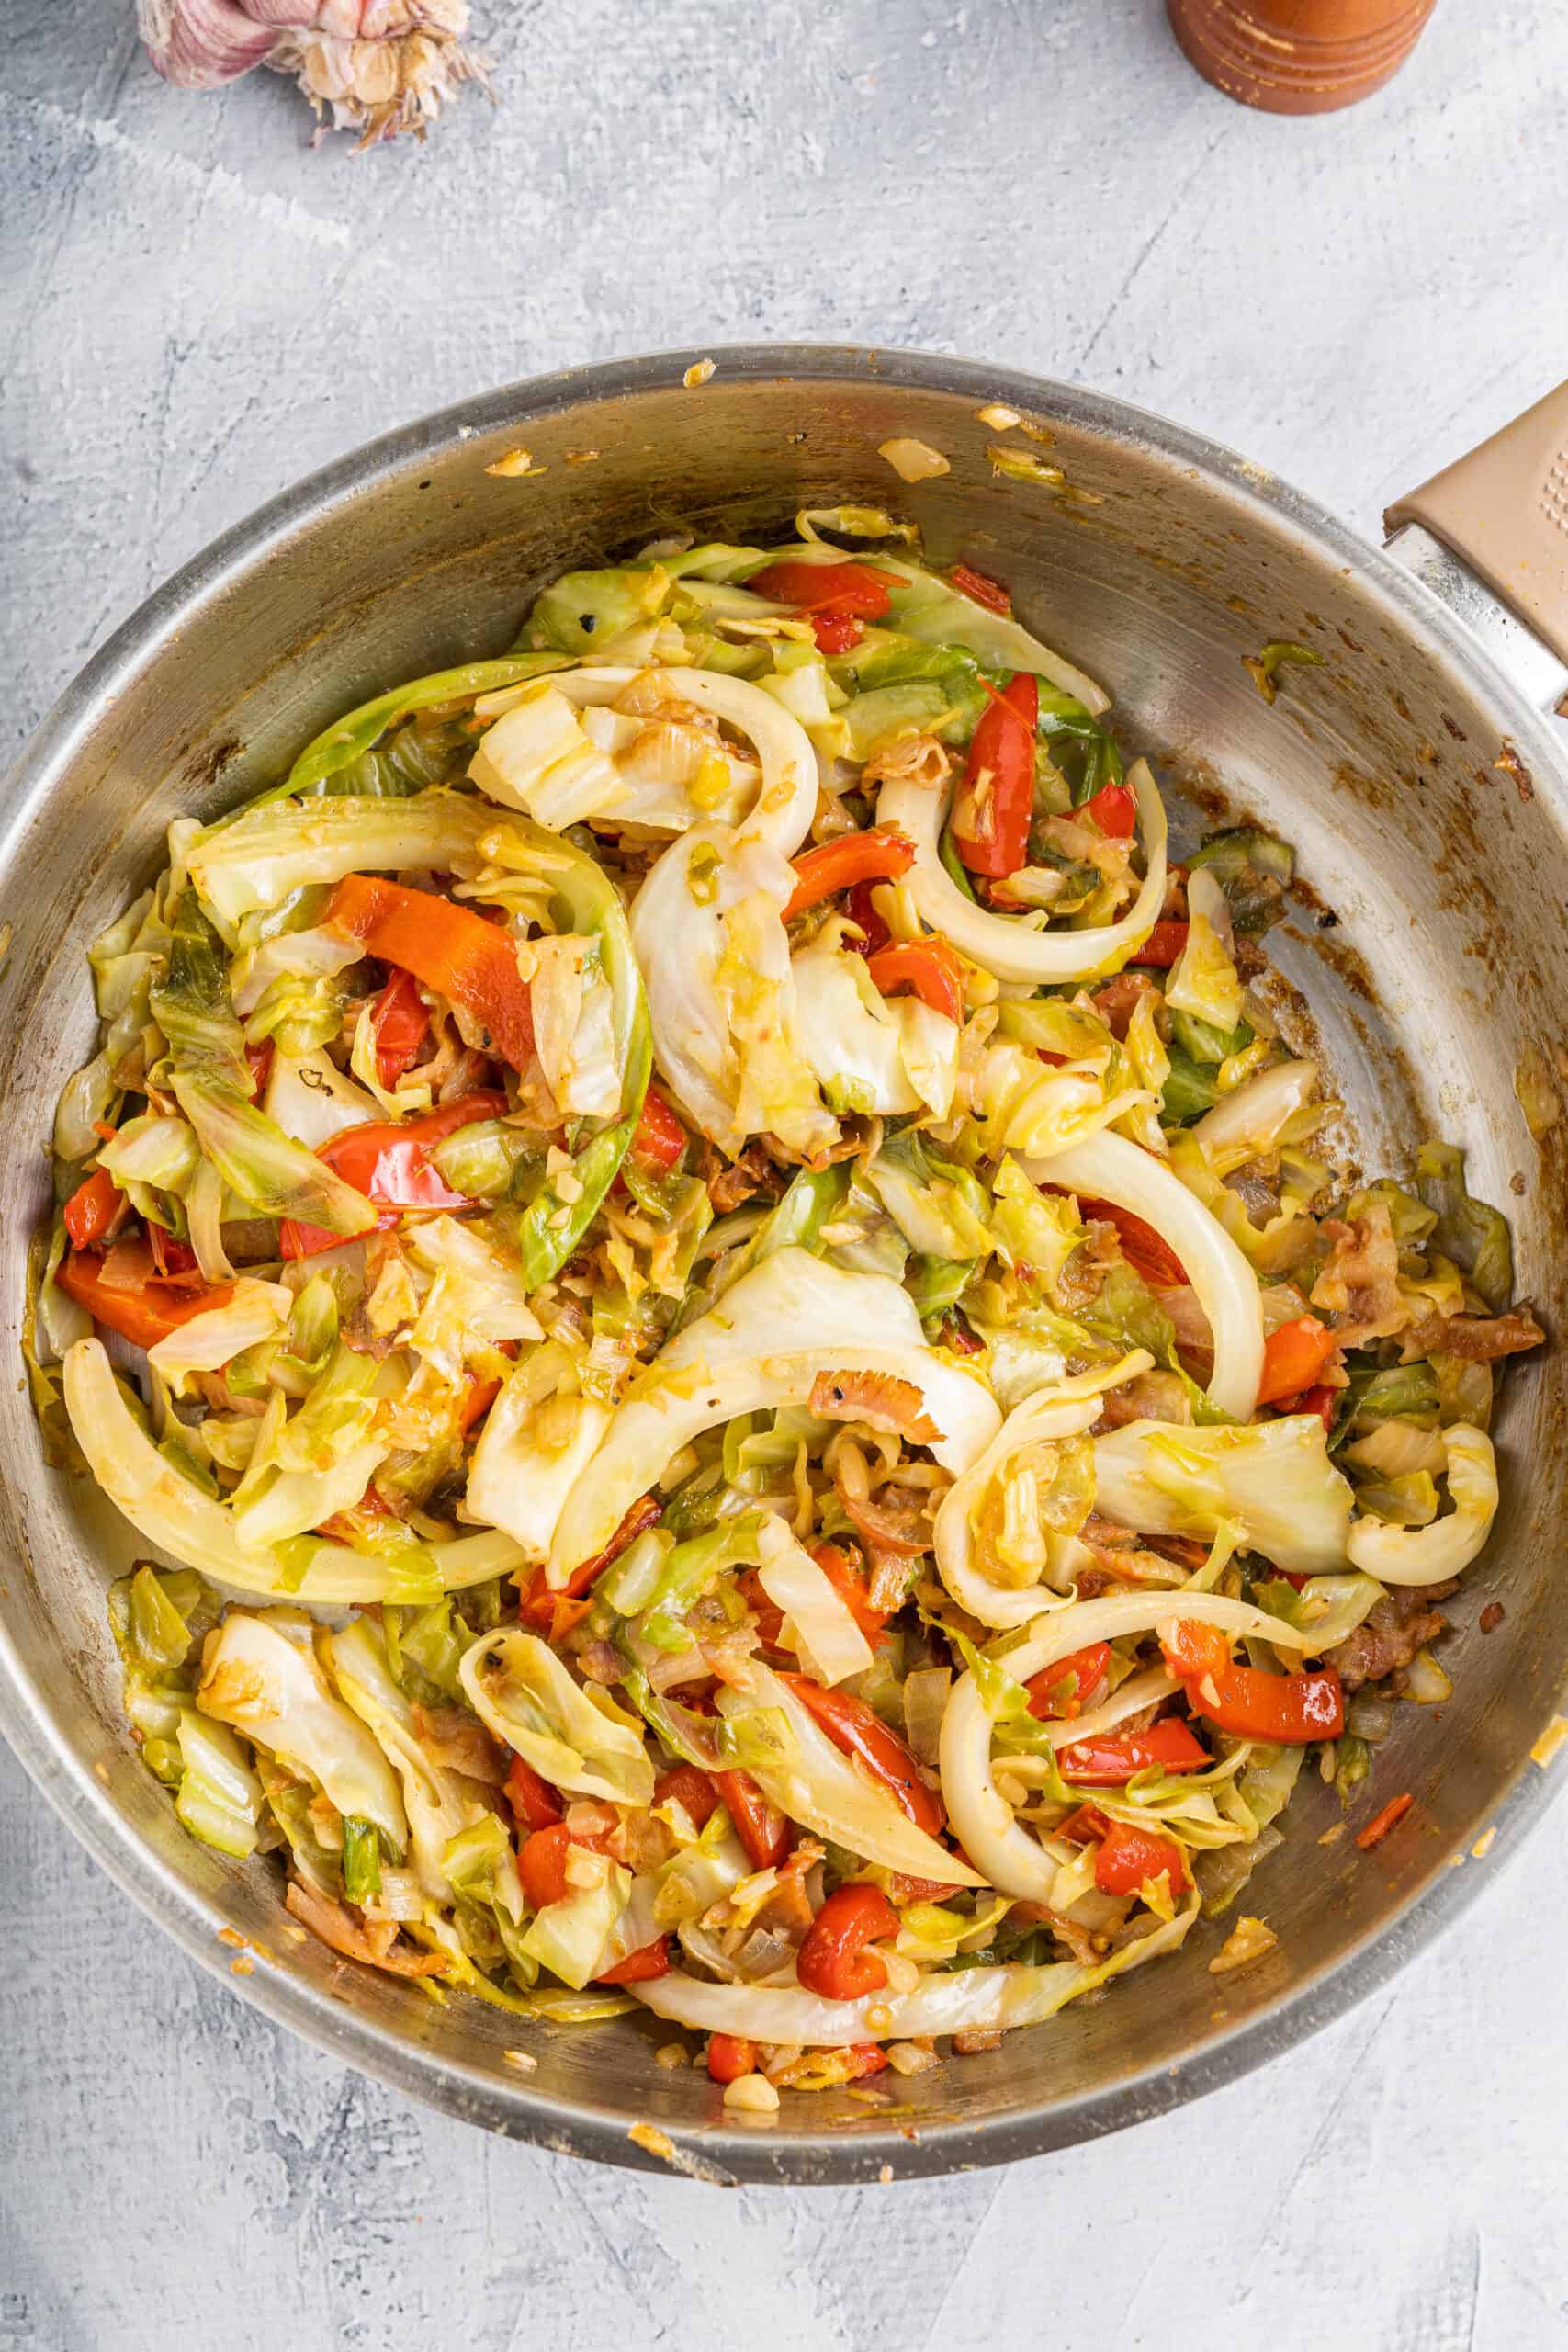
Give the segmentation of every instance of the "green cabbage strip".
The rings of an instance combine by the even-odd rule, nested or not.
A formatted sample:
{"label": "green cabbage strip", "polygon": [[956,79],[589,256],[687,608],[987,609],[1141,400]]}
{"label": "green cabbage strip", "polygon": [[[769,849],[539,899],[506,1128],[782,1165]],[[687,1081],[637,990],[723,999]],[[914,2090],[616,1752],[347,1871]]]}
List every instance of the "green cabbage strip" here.
{"label": "green cabbage strip", "polygon": [[175,919],[166,976],[151,989],[151,1009],[167,1044],[172,1073],[170,1085],[207,1158],[230,1190],[261,1216],[297,1218],[349,1237],[373,1227],[378,1214],[366,1198],[253,1104],[243,1028],[230,1002],[222,946],[192,890],[186,890]]}
{"label": "green cabbage strip", "polygon": [[418,678],[370,700],[329,726],[308,744],[281,783],[251,799],[209,830],[214,831],[272,801],[285,797],[318,795],[332,788],[331,780],[373,748],[390,729],[416,712],[443,703],[473,698],[570,665],[562,655],[533,651],[468,664]]}
{"label": "green cabbage strip", "polygon": [[612,1001],[612,1026],[621,1073],[621,1116],[577,1153],[564,1193],[558,1179],[545,1179],[521,1215],[517,1232],[525,1277],[531,1292],[554,1276],[581,1243],[614,1182],[637,1127],[651,1072],[652,1035],[646,998],[623,902],[615,887],[595,860],[568,841],[508,812],[505,829],[536,852],[551,887],[554,911],[565,929],[597,939]]}

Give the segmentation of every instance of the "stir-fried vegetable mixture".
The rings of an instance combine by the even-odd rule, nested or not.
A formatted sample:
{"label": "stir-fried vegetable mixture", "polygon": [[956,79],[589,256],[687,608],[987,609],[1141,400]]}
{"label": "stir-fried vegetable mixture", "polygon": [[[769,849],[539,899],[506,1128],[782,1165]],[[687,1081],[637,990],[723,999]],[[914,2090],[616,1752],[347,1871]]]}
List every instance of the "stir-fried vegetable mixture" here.
{"label": "stir-fried vegetable mixture", "polygon": [[1224,1914],[1264,1855],[1303,1767],[1362,1808],[1393,1798],[1376,1767],[1396,1700],[1443,1697],[1438,1602],[1483,1547],[1495,1513],[1494,1368],[1542,1336],[1513,1289],[1506,1222],[1467,1193],[1459,1152],[1434,1142],[1404,1175],[1347,1190],[1319,1153],[1322,1073],[1283,1041],[1256,984],[1292,876],[1286,844],[1238,828],[1174,864],[1149,767],[1122,765],[1100,687],[1029,635],[996,581],[926,568],[889,516],[839,509],[778,548],[668,544],[546,589],[511,656],[396,688],[325,732],[277,787],[216,825],[174,824],[166,871],[92,949],[102,1044],[59,1102],[53,1230],[41,1237],[28,1359],[45,1432],[157,1549],[109,1597],[133,1734],[191,1834],[233,1857],[276,1852],[297,1920],[351,1959],[541,2017],[584,2020],[643,2005],[692,2034],[739,2108],[993,2044]]}

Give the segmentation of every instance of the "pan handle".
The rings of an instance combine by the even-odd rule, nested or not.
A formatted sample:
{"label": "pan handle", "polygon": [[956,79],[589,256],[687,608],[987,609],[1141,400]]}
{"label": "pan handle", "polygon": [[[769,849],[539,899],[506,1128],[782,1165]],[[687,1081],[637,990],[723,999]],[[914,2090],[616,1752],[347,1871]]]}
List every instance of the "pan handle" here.
{"label": "pan handle", "polygon": [[1481,629],[1512,669],[1528,668],[1528,688],[1540,702],[1555,703],[1568,665],[1568,384],[1564,382],[1485,442],[1391,505],[1384,514],[1392,550],[1474,624],[1477,606],[1498,599],[1506,609]]}

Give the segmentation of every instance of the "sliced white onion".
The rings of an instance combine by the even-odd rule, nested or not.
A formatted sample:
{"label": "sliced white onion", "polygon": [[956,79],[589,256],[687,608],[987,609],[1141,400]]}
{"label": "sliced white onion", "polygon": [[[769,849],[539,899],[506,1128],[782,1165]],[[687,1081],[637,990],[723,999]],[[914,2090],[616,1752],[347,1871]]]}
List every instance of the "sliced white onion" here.
{"label": "sliced white onion", "polygon": [[[1058,1863],[1018,1821],[994,1784],[991,1759],[991,1720],[972,1671],[956,1687],[946,1709],[941,1739],[941,1771],[943,1798],[953,1827],[964,1851],[995,1886],[1017,1897],[1048,1903]],[[1235,1637],[1259,1637],[1299,1654],[1302,1636],[1285,1623],[1247,1603],[1219,1595],[1179,1591],[1129,1595],[1078,1603],[1055,1614],[1040,1631],[1006,1657],[1007,1671],[1023,1683],[1087,1644],[1149,1632],[1177,1617],[1222,1625]]]}
{"label": "sliced white onion", "polygon": [[1258,1072],[1199,1119],[1191,1129],[1210,1163],[1222,1173],[1272,1148],[1286,1119],[1314,1098],[1319,1069],[1315,1060],[1303,1058],[1281,1063]]}
{"label": "sliced white onion", "polygon": [[1119,1136],[1103,1131],[1045,1159],[1022,1163],[1032,1179],[1105,1200],[1143,1218],[1179,1256],[1211,1326],[1213,1340],[1213,1366],[1207,1391],[1210,1402],[1235,1420],[1247,1421],[1254,1411],[1263,1366],[1264,1335],[1258,1281],[1244,1253],[1208,1208],[1154,1154]]}
{"label": "sliced white onion", "polygon": [[1104,1703],[1070,1719],[1046,1724],[1047,1734],[1053,1748],[1064,1748],[1101,1736],[1142,1711],[1171,1695],[1179,1687],[1176,1679],[1161,1666],[1130,1676]]}
{"label": "sliced white onion", "polygon": [[1111,1368],[1073,1378],[1040,1391],[1014,1408],[986,1452],[957,1479],[942,1500],[933,1523],[933,1545],[942,1581],[958,1605],[990,1629],[1010,1629],[1022,1625],[1045,1610],[1063,1606],[1063,1597],[1043,1584],[1017,1589],[992,1583],[975,1566],[972,1518],[991,1483],[1002,1475],[1006,1461],[1028,1445],[1082,1434],[1100,1418],[1102,1392],[1123,1384],[1153,1365],[1153,1357],[1139,1350]]}
{"label": "sliced white onion", "polygon": [[922,916],[971,959],[1001,979],[1043,984],[1085,980],[1115,971],[1147,936],[1158,917],[1165,895],[1167,825],[1164,807],[1146,762],[1139,759],[1128,772],[1128,782],[1136,797],[1147,870],[1132,909],[1114,924],[1091,928],[1039,930],[981,907],[960,889],[942,864],[939,844],[949,800],[949,792],[896,779],[883,785],[877,805],[877,825],[901,831],[914,844],[916,855],[906,882]]}
{"label": "sliced white onion", "polygon": [[[817,804],[819,768],[806,729],[777,700],[749,682],[698,669],[660,667],[654,674],[677,697],[712,713],[751,741],[762,769],[761,786],[752,810],[738,830],[743,838],[763,840],[786,859],[794,854],[807,836]],[[550,684],[578,705],[610,704],[643,672],[629,668],[590,668],[551,674]]]}
{"label": "sliced white onion", "polygon": [[696,2030],[734,2034],[759,2041],[829,2048],[973,2030],[1003,2030],[1043,2021],[1081,1992],[1179,1947],[1197,1916],[1198,1905],[1191,1902],[1171,1920],[1091,1969],[1068,1962],[1032,1967],[1016,1963],[930,1973],[906,1995],[875,1995],[860,2001],[829,2000],[797,1988],[703,1983],[679,1971],[631,1987],[656,2015]]}
{"label": "sliced white onion", "polygon": [[1345,1546],[1353,1566],[1384,1584],[1415,1588],[1435,1584],[1458,1575],[1476,1559],[1490,1533],[1499,1500],[1494,1446],[1488,1436],[1473,1425],[1456,1422],[1442,1431],[1449,1491],[1455,1507],[1452,1512],[1421,1528],[1403,1529],[1369,1516],[1352,1520]]}

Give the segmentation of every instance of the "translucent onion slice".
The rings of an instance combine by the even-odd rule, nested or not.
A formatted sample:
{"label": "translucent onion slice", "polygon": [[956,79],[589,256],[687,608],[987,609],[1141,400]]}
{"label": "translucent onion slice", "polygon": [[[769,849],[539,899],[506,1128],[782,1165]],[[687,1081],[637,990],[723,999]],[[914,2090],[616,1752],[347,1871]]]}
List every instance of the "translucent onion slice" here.
{"label": "translucent onion slice", "polygon": [[1473,1425],[1456,1422],[1442,1431],[1449,1489],[1454,1510],[1421,1528],[1403,1529],[1368,1516],[1351,1521],[1345,1549],[1355,1566],[1385,1585],[1421,1587],[1443,1581],[1461,1573],[1475,1560],[1490,1533],[1499,1501],[1495,1451],[1489,1437]]}
{"label": "translucent onion slice", "polygon": [[997,1585],[981,1573],[974,1559],[973,1517],[990,1485],[1005,1474],[1006,1462],[1028,1445],[1083,1434],[1100,1415],[1100,1396],[1152,1366],[1154,1359],[1139,1350],[1107,1370],[1077,1376],[1036,1393],[1014,1408],[986,1452],[957,1479],[942,1500],[933,1523],[934,1551],[942,1583],[958,1605],[987,1627],[1000,1630],[1019,1627],[1046,1610],[1064,1606],[1064,1597],[1043,1584],[1019,1589]]}
{"label": "translucent onion slice", "polygon": [[1147,870],[1132,909],[1114,924],[1091,928],[1036,930],[1016,919],[991,912],[964,895],[942,864],[939,844],[949,800],[948,792],[892,779],[880,789],[877,825],[903,832],[915,845],[916,859],[906,880],[921,916],[975,962],[1001,979],[1040,984],[1081,981],[1115,972],[1148,935],[1157,919],[1165,895],[1167,825],[1164,805],[1145,761],[1138,760],[1128,772],[1128,782],[1136,797]]}
{"label": "translucent onion slice", "polygon": [[1263,1363],[1264,1334],[1258,1282],[1244,1253],[1211,1212],[1157,1157],[1123,1137],[1103,1131],[1045,1159],[1022,1163],[1032,1179],[1105,1200],[1141,1217],[1165,1240],[1181,1261],[1209,1322],[1213,1339],[1213,1366],[1207,1391],[1211,1403],[1235,1421],[1247,1421],[1255,1408]]}
{"label": "translucent onion slice", "polygon": [[[991,1761],[991,1720],[972,1671],[955,1688],[943,1718],[941,1743],[941,1784],[951,1823],[964,1851],[996,1887],[1017,1897],[1048,1903],[1058,1863],[1018,1821],[994,1784]],[[1022,1683],[1089,1643],[1147,1633],[1177,1617],[1222,1625],[1235,1637],[1254,1636],[1299,1654],[1302,1636],[1287,1623],[1247,1603],[1218,1595],[1179,1592],[1134,1594],[1078,1603],[1052,1616],[1044,1627],[1006,1657],[1007,1671]]]}
{"label": "translucent onion slice", "polygon": [[1001,2030],[1041,2022],[1091,1987],[1179,1947],[1199,1912],[1194,1900],[1173,1918],[1094,1968],[1083,1968],[1071,1962],[1038,1966],[1009,1964],[931,1973],[906,1995],[875,1995],[860,2001],[828,2000],[795,1987],[703,1983],[679,1971],[631,1987],[655,2015],[699,2031],[729,2033],[764,2042],[835,2047],[969,2030]]}
{"label": "translucent onion slice", "polygon": [[[816,754],[803,725],[773,697],[746,681],[697,669],[660,667],[654,673],[673,695],[710,713],[751,741],[762,769],[761,784],[755,804],[738,830],[743,839],[763,840],[784,858],[791,857],[806,838],[817,803],[819,773]],[[550,684],[578,706],[613,703],[633,680],[647,673],[633,668],[588,668],[551,674]]]}
{"label": "translucent onion slice", "polygon": [[162,1457],[131,1414],[100,1341],[89,1337],[72,1346],[63,1362],[63,1391],[72,1425],[95,1481],[144,1537],[170,1557],[237,1591],[289,1598],[305,1603],[357,1604],[414,1599],[425,1566],[441,1590],[457,1590],[512,1572],[525,1565],[524,1554],[499,1531],[423,1547],[418,1560],[372,1557],[325,1539],[299,1539],[286,1555],[242,1548],[228,1508],[205,1494]]}

